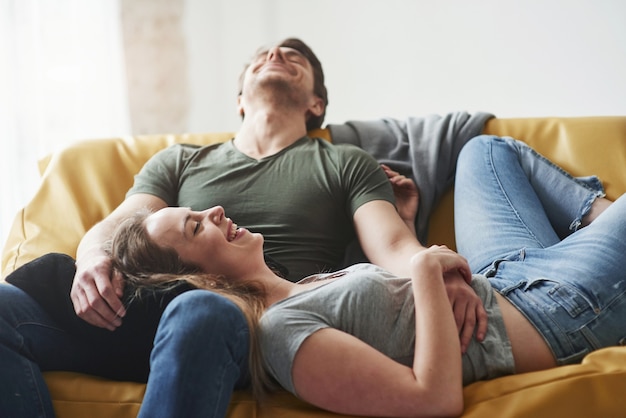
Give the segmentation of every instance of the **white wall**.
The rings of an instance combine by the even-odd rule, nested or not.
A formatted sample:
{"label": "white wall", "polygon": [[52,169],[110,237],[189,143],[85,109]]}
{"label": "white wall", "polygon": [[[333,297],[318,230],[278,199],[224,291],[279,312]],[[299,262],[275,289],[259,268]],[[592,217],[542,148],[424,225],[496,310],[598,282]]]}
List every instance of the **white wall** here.
{"label": "white wall", "polygon": [[[237,131],[240,121],[236,113],[237,78],[245,63],[258,47],[292,36],[300,37],[312,47],[324,64],[330,101],[326,123],[340,123],[352,119],[415,116],[461,110],[491,112],[501,117],[613,115],[626,115],[626,0],[258,0],[185,0],[183,23],[187,50],[189,75],[191,100],[186,132]],[[28,199],[13,199],[5,192],[2,201],[8,209],[3,211],[0,228],[3,244],[12,217],[5,214],[16,212]],[[34,191],[22,180],[22,195],[29,197]],[[96,130],[80,134],[81,138],[105,135]],[[176,110],[176,100],[162,99]],[[60,136],[75,138],[75,131],[71,130]],[[27,167],[36,175],[35,163],[28,163]],[[164,4],[154,3],[154,8],[163,9]],[[146,13],[136,14],[146,20]]]}
{"label": "white wall", "polygon": [[259,46],[291,36],[299,37],[310,45],[324,64],[330,100],[326,122],[340,123],[350,119],[365,119],[389,116],[398,118],[459,110],[492,112],[500,117],[626,115],[626,2],[619,0],[478,0],[470,1],[434,0],[314,0],[186,0],[184,24],[187,32],[192,100],[189,131],[235,131],[240,124],[235,107],[237,78],[245,62]]}

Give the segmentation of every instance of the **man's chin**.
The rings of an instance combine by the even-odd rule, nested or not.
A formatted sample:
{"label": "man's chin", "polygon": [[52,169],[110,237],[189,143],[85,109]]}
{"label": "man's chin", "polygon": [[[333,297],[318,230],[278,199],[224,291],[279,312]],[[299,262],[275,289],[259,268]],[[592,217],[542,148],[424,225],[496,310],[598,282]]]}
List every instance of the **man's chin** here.
{"label": "man's chin", "polygon": [[294,90],[294,88],[289,81],[285,77],[285,73],[273,72],[275,73],[269,73],[264,77],[260,78],[258,85],[261,89],[269,90],[275,94],[291,94]]}

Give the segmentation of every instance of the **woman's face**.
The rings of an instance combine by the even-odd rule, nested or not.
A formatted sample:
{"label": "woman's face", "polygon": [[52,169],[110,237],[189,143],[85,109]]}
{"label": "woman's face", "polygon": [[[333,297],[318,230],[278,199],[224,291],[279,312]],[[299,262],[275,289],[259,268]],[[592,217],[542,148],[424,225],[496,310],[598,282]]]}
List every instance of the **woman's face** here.
{"label": "woman's face", "polygon": [[229,276],[241,270],[245,265],[244,261],[251,258],[249,253],[259,251],[262,255],[263,237],[259,234],[254,234],[243,228],[239,228],[231,219],[226,217],[222,207],[216,206],[200,212],[182,207],[170,207],[164,208],[148,216],[145,221],[146,230],[149,237],[160,246],[173,248],[178,254],[182,260],[197,265],[206,273],[222,274]]}

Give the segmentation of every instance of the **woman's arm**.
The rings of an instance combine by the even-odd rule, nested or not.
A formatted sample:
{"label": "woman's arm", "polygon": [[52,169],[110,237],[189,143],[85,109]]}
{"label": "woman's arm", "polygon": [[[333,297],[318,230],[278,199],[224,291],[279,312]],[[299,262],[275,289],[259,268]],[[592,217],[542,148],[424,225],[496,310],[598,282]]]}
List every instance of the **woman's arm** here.
{"label": "woman's arm", "polygon": [[[372,263],[380,266],[400,277],[408,277],[412,274],[409,267],[411,256],[425,249],[412,234],[398,215],[395,207],[390,202],[378,200],[366,203],[357,209],[354,216],[354,222],[361,246],[365,254]],[[480,342],[487,329],[487,315],[480,299],[473,290],[457,272],[450,270],[446,277],[446,286],[449,298],[448,305],[452,305],[456,318],[458,331],[462,346],[466,348],[475,334]]]}
{"label": "woman's arm", "polygon": [[330,328],[317,331],[305,340],[296,354],[292,370],[294,386],[298,395],[305,400],[322,408],[340,413],[373,416],[412,417],[433,416],[452,416],[461,414],[463,409],[461,360],[461,351],[455,323],[443,282],[443,274],[450,269],[458,269],[469,275],[469,268],[463,258],[443,247],[432,247],[411,258],[412,279],[416,310],[416,342],[413,368],[404,366],[347,333]]}

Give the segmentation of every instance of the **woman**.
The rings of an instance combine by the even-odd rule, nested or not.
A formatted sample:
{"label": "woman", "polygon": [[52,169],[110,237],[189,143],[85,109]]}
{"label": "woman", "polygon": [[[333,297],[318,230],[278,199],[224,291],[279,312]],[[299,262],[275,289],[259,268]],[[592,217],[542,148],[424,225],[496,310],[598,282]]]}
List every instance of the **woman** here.
{"label": "woman", "polygon": [[[361,264],[337,273],[315,275],[295,284],[282,279],[265,264],[263,257],[263,237],[238,227],[218,207],[197,213],[185,208],[167,208],[153,214],[140,215],[119,228],[110,246],[116,265],[140,290],[185,281],[196,287],[227,293],[244,311],[258,337],[253,336],[251,354],[256,388],[267,384],[264,370],[284,387],[309,402],[332,411],[356,415],[401,416],[459,415],[462,411],[462,386],[473,381],[552,367],[579,361],[586,353],[599,348],[623,343],[626,333],[626,274],[619,263],[626,251],[626,197],[609,204],[596,178],[574,179],[517,140],[481,136],[468,142],[459,159],[455,201],[459,250],[469,257],[469,261],[445,247],[433,246],[414,255],[410,261],[411,278],[397,278],[372,265]],[[447,272],[460,272],[481,297],[490,318],[485,336],[477,335],[463,355],[444,285]],[[471,276],[470,266],[484,274]]]}

